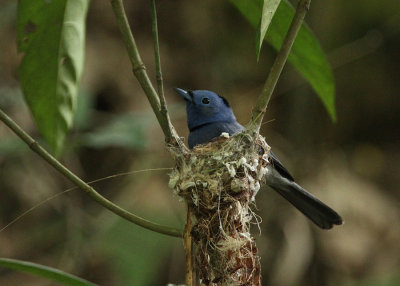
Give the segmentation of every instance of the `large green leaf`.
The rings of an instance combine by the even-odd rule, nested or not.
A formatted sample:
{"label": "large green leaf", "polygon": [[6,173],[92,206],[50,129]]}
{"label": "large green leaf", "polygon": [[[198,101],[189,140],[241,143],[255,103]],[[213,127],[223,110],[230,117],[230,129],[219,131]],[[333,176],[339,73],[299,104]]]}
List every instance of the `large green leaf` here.
{"label": "large green leaf", "polygon": [[[295,41],[288,60],[304,77],[311,85],[322,101],[333,121],[336,121],[335,102],[335,90],[333,74],[327,59],[317,39],[308,26],[303,24]],[[290,3],[286,0],[281,1],[269,26],[265,39],[277,50],[279,50],[283,42],[285,36],[288,30],[292,19],[294,15],[294,9]],[[229,0],[243,15],[250,23],[254,28],[260,23],[260,19],[262,12],[263,0]]]}
{"label": "large green leaf", "polygon": [[84,58],[85,30],[85,21],[89,0],[55,0],[51,1],[37,0],[18,0],[17,28],[18,32],[18,50],[25,54],[19,68],[19,74],[23,92],[26,100],[41,133],[52,149],[54,153],[59,153],[66,135],[73,122],[74,111],[77,99],[78,84],[82,73]]}
{"label": "large green leaf", "polygon": [[281,0],[263,0],[262,14],[261,15],[260,23],[257,29],[256,38],[256,49],[257,61],[259,58],[260,53],[262,45],[264,41],[265,36],[269,26]]}
{"label": "large green leaf", "polygon": [[30,262],[12,259],[4,258],[0,258],[0,266],[10,269],[28,273],[64,284],[64,285],[77,286],[93,286],[97,284],[95,284],[83,279],[73,275],[67,273],[57,269],[34,263]]}

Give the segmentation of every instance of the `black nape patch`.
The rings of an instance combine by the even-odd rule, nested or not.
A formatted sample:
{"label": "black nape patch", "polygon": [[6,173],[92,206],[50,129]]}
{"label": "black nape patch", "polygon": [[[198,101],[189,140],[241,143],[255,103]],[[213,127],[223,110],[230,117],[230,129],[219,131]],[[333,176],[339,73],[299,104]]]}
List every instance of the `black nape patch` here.
{"label": "black nape patch", "polygon": [[229,107],[230,107],[230,105],[228,101],[226,100],[227,99],[222,96],[218,95],[223,101],[226,106]]}

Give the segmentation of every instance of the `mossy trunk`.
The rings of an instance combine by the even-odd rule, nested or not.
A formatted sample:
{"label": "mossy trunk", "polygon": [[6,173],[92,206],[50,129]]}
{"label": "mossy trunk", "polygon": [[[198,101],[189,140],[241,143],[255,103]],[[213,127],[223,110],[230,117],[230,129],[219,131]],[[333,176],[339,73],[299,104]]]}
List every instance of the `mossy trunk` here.
{"label": "mossy trunk", "polygon": [[176,160],[176,167],[170,176],[170,186],[177,194],[185,199],[192,212],[193,227],[191,233],[193,240],[193,253],[197,275],[202,285],[261,285],[261,267],[255,240],[250,233],[250,222],[257,221],[251,208],[255,201],[255,197],[267,171],[269,147],[260,135],[255,139],[247,133],[242,133],[228,139],[221,137],[217,141],[196,147],[193,151],[187,154],[173,153]]}

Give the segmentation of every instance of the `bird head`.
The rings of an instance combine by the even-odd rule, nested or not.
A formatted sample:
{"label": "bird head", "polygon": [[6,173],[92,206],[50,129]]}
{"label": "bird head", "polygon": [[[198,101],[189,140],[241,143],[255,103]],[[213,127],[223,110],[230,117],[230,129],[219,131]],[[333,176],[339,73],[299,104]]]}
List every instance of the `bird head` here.
{"label": "bird head", "polygon": [[189,130],[193,131],[192,130],[200,126],[211,123],[222,122],[230,122],[237,121],[230,106],[226,99],[220,96],[214,92],[206,90],[186,90],[178,88],[175,88],[176,92],[185,99],[186,103],[187,118]]}

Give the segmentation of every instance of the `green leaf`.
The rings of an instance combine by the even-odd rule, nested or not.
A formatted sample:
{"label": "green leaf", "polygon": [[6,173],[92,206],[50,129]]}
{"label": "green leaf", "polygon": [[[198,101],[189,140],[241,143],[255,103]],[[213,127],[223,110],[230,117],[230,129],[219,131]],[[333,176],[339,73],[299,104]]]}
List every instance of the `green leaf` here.
{"label": "green leaf", "polygon": [[82,73],[84,60],[85,28],[85,21],[89,0],[59,0],[55,1],[35,0],[18,0],[18,6],[17,19],[18,49],[24,56],[19,68],[19,76],[26,101],[33,115],[39,130],[56,155],[61,150],[67,131],[71,128],[77,99],[78,84]]}
{"label": "green leaf", "polygon": [[[302,75],[311,85],[323,103],[333,121],[336,121],[335,100],[335,88],[333,74],[329,63],[317,39],[308,26],[303,24],[295,41],[288,60]],[[287,0],[283,0],[279,5],[271,22],[265,38],[267,42],[271,44],[274,49],[279,50],[288,30],[292,19],[294,15],[294,9]],[[243,15],[250,23],[253,27],[257,27],[259,22],[263,4],[262,0],[229,0]]]}
{"label": "green leaf", "polygon": [[256,36],[256,48],[257,62],[259,59],[259,57],[262,45],[263,42],[267,31],[269,26],[281,0],[263,0],[263,5],[260,23],[258,26]]}
{"label": "green leaf", "polygon": [[65,285],[78,286],[92,286],[97,284],[92,283],[88,281],[78,277],[59,270],[57,269],[34,263],[25,261],[4,258],[0,258],[0,266],[11,269],[32,274],[36,276],[42,277],[61,283]]}

